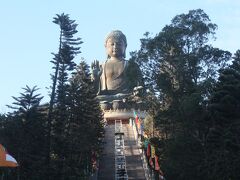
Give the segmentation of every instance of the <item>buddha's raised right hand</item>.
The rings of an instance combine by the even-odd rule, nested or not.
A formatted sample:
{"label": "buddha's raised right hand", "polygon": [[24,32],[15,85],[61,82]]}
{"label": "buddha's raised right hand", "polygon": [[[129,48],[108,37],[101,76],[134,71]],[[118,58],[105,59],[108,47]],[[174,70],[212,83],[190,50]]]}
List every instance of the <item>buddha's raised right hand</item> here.
{"label": "buddha's raised right hand", "polygon": [[91,64],[92,78],[94,80],[98,79],[101,74],[102,70],[101,66],[100,65],[98,60],[94,60]]}

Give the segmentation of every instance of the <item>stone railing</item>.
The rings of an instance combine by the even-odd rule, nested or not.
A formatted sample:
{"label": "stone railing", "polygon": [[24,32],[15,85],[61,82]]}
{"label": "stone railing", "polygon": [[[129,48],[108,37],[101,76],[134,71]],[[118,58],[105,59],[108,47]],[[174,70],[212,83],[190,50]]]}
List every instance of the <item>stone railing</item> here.
{"label": "stone railing", "polygon": [[124,134],[122,130],[122,121],[120,120],[115,120],[115,180],[128,180],[128,178],[126,166],[125,150],[124,141],[124,137],[123,139]]}
{"label": "stone railing", "polygon": [[139,138],[140,134],[138,132],[137,125],[136,125],[134,120],[132,118],[129,123],[132,128],[134,134],[135,140],[139,150],[141,157],[142,163],[144,170],[145,174],[145,178],[148,180],[150,180],[154,179],[154,178],[150,169],[148,165],[148,164],[145,154],[144,150],[142,149],[142,145],[141,138]]}

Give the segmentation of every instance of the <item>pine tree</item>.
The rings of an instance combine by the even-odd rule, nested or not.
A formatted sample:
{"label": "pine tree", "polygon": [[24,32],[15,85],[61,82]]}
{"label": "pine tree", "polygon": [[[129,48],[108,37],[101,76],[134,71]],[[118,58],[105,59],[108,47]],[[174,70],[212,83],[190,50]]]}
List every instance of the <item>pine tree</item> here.
{"label": "pine tree", "polygon": [[228,179],[239,179],[240,177],[239,173],[240,155],[240,143],[239,139],[240,133],[240,111],[239,113],[240,105],[240,50],[238,50],[233,58],[232,65],[228,68],[221,70],[219,80],[210,101],[209,108],[211,116],[212,125],[207,141],[207,158],[206,165],[207,173],[210,179],[217,179],[221,180]]}
{"label": "pine tree", "polygon": [[[47,155],[48,157],[46,163],[49,169],[48,174],[49,178],[51,176],[51,172],[54,172],[58,176],[62,178],[61,174],[64,167],[64,153],[65,127],[66,122],[68,117],[67,108],[66,94],[68,85],[67,83],[69,78],[70,73],[76,65],[73,60],[74,58],[79,52],[80,47],[79,46],[82,42],[80,38],[75,38],[74,36],[78,31],[76,30],[77,26],[74,20],[70,19],[68,14],[63,13],[60,15],[57,14],[54,18],[53,23],[57,24],[60,28],[59,41],[59,47],[57,55],[53,53],[54,57],[52,61],[53,65],[53,69],[55,70],[54,75],[52,75],[52,79],[53,83],[49,106],[48,119],[48,151]],[[57,157],[53,159],[54,163],[51,165],[51,154]],[[51,171],[50,168],[51,166],[55,170]]]}
{"label": "pine tree", "polygon": [[7,106],[15,110],[7,115],[6,120],[4,124],[4,137],[6,145],[11,153],[17,160],[20,165],[17,173],[14,178],[24,179],[28,180],[33,179],[39,180],[44,178],[45,168],[44,170],[45,157],[46,147],[45,149],[46,133],[46,116],[44,108],[40,106],[40,102],[43,97],[35,93],[38,89],[35,85],[32,89],[27,86],[23,88],[24,92],[22,93],[20,97],[13,97],[14,101],[12,105]]}
{"label": "pine tree", "polygon": [[69,167],[66,173],[76,177],[78,176],[84,178],[88,177],[92,172],[92,153],[99,153],[101,145],[101,140],[103,136],[103,126],[102,119],[103,121],[102,113],[99,106],[96,96],[93,84],[91,81],[89,70],[89,67],[83,60],[78,67],[76,73],[73,77],[70,82],[69,93],[69,113],[70,115],[68,123],[68,135],[67,139],[69,151],[68,163]]}

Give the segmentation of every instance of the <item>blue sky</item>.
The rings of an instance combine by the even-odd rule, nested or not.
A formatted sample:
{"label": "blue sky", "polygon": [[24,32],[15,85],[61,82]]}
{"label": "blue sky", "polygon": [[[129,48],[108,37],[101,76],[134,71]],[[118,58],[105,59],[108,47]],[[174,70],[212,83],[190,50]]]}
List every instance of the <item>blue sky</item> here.
{"label": "blue sky", "polygon": [[89,0],[85,1],[75,0],[10,0],[2,0],[0,8],[1,26],[0,37],[1,41],[0,45],[1,59],[0,81],[1,85],[0,92],[0,113],[5,113],[9,111],[5,104],[12,104],[13,100],[11,96],[18,97],[20,92],[24,92],[21,88],[27,85],[31,87],[37,85],[40,89],[38,92],[45,96],[42,102],[46,102],[49,100],[47,87],[51,84],[50,76],[52,64],[49,62],[52,58],[51,52],[57,52],[59,31],[58,26],[51,22],[55,14],[65,13],[69,15],[71,19],[75,20],[78,25],[78,32],[77,36],[81,37],[84,43],[80,46],[82,52],[74,61],[79,64],[81,58],[83,58],[90,64],[95,58],[102,62],[106,59],[104,44],[105,35],[112,30],[119,29],[126,35],[128,41],[127,54],[127,60],[129,57],[129,52],[138,50],[140,46],[140,39],[147,30],[154,35],[161,31],[164,26],[171,23],[171,19],[178,14],[186,13],[190,10],[201,8],[208,14],[212,22],[218,24],[218,29],[216,33],[217,40],[213,42],[213,46],[229,51],[233,53],[240,48],[240,0],[123,0],[119,1],[109,0]]}

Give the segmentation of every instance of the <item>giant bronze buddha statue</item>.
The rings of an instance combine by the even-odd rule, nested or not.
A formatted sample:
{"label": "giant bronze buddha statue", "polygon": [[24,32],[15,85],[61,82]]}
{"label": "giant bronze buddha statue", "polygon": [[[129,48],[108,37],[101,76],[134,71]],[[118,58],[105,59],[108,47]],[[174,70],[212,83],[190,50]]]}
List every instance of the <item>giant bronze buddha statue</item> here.
{"label": "giant bronze buddha statue", "polygon": [[[133,70],[140,69],[132,67],[133,63],[130,64],[129,61],[125,60],[127,43],[126,37],[120,30],[116,30],[110,32],[107,36],[104,44],[106,49],[107,55],[107,59],[104,63],[100,65],[98,61],[94,61],[91,66],[92,72],[92,78],[94,82],[97,92],[97,98],[101,101],[106,101],[111,102],[115,100],[123,100],[132,94],[133,87],[139,85],[137,77],[130,77],[129,74],[134,74]],[[134,82],[130,80],[135,78]]]}

